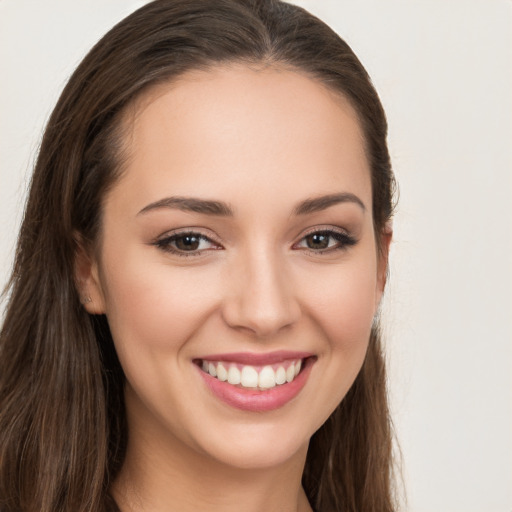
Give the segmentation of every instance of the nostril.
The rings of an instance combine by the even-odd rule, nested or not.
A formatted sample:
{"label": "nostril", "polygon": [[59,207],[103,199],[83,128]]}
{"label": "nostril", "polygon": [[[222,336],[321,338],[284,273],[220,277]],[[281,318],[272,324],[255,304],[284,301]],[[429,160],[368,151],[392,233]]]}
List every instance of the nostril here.
{"label": "nostril", "polygon": [[222,316],[227,325],[238,330],[245,331],[255,336],[265,338],[273,335],[285,329],[291,328],[296,322],[300,316],[300,312],[299,308],[294,306],[291,300],[284,305],[271,307],[267,305],[260,307],[254,305],[239,303],[230,304],[225,307]]}

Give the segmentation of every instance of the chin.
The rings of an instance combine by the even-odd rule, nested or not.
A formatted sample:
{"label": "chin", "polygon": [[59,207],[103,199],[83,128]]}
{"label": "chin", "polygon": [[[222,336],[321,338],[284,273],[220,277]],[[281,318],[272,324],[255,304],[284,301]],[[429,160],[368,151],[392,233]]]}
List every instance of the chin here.
{"label": "chin", "polygon": [[225,465],[242,470],[261,470],[275,468],[286,464],[293,460],[300,464],[304,463],[307,452],[310,437],[309,433],[298,433],[291,434],[280,429],[269,428],[265,429],[248,428],[236,436],[224,437],[213,444],[211,438],[207,451],[212,458]]}

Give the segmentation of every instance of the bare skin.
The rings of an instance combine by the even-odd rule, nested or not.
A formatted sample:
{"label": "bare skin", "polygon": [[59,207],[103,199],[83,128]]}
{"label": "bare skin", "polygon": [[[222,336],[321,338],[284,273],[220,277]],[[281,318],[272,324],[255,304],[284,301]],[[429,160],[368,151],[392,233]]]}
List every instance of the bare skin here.
{"label": "bare skin", "polygon": [[[99,258],[84,254],[78,266],[78,278],[91,301],[85,305],[89,312],[107,314],[116,349],[127,379],[126,398],[129,432],[128,455],[112,491],[123,512],[271,511],[280,512],[312,511],[300,484],[309,440],[344,397],[364,361],[372,322],[385,284],[386,254],[391,234],[383,234],[384,255],[378,256],[372,216],[370,175],[357,116],[348,102],[312,79],[297,72],[274,67],[258,69],[235,65],[186,74],[178,82],[151,90],[126,117],[128,158],[121,178],[106,196]],[[214,377],[203,371],[199,362],[220,353],[266,354],[299,350],[308,354],[301,391],[278,406],[258,412],[226,402],[204,384]]]}

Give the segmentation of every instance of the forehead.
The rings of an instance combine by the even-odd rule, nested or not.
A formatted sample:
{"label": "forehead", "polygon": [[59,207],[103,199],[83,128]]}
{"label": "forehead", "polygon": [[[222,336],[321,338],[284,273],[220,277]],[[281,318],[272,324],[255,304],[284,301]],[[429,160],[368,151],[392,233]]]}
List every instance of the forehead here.
{"label": "forehead", "polygon": [[272,184],[273,189],[279,190],[283,201],[292,182],[300,181],[303,195],[327,193],[337,189],[346,189],[364,196],[369,194],[370,180],[362,133],[356,112],[345,97],[332,91],[316,80],[298,71],[276,67],[251,67],[244,65],[224,65],[201,71],[188,72],[173,82],[158,85],[139,98],[125,116],[125,143],[128,157],[121,182],[131,186],[143,200],[151,200],[165,189],[174,195],[194,193],[205,195],[226,194],[236,196],[249,187],[264,193],[264,185]]}

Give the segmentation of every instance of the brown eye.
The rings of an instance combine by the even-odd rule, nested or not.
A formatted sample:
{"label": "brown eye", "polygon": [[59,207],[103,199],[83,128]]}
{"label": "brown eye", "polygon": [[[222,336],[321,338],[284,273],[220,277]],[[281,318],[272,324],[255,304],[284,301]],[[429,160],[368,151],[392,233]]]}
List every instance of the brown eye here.
{"label": "brown eye", "polygon": [[317,250],[321,250],[329,248],[329,243],[331,238],[330,234],[320,233],[315,233],[305,237],[306,244],[309,249]]}
{"label": "brown eye", "polygon": [[193,251],[198,249],[200,245],[201,238],[195,235],[189,234],[182,235],[176,236],[174,240],[174,244],[177,249],[181,251]]}
{"label": "brown eye", "polygon": [[210,239],[200,233],[192,232],[183,232],[181,233],[173,234],[154,242],[154,245],[163,251],[173,253],[180,256],[198,256],[204,253],[204,251],[216,249],[220,249],[221,247]]}
{"label": "brown eye", "polygon": [[305,249],[320,254],[327,252],[346,249],[351,246],[355,245],[357,242],[353,237],[345,233],[335,230],[318,230],[320,231],[312,232],[300,240],[294,247],[297,249]]}

